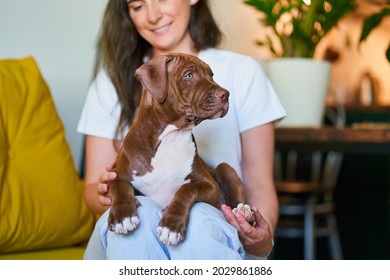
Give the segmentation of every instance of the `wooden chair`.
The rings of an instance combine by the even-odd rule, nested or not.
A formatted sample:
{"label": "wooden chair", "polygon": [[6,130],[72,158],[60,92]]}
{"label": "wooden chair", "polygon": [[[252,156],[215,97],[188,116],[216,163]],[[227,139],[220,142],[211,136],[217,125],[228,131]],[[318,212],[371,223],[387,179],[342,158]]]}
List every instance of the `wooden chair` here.
{"label": "wooden chair", "polygon": [[339,152],[325,152],[317,151],[311,152],[303,151],[299,152],[295,150],[282,151],[278,150],[275,154],[275,182],[280,204],[279,210],[280,212],[279,222],[275,234],[275,239],[284,238],[303,238],[304,244],[304,259],[316,259],[316,239],[323,236],[327,237],[330,251],[330,255],[332,259],[342,259],[342,254],[335,217],[333,198],[333,190],[336,183],[343,155]]}

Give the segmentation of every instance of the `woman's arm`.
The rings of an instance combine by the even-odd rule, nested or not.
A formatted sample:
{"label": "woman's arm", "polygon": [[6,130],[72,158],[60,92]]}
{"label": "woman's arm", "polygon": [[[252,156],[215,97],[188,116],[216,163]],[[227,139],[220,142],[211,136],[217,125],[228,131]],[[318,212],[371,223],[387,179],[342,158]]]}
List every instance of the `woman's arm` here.
{"label": "woman's arm", "polygon": [[117,176],[115,172],[108,172],[112,169],[110,163],[114,162],[117,155],[114,145],[119,145],[119,141],[114,141],[111,139],[93,136],[86,136],[86,163],[85,190],[84,195],[87,206],[94,214],[102,214],[111,204],[110,198],[106,196],[108,189],[107,183],[108,179],[113,179]]}
{"label": "woman's arm", "polygon": [[264,256],[270,253],[272,249],[272,240],[278,217],[278,202],[273,179],[274,141],[274,123],[270,123],[253,128],[241,133],[243,160],[243,179],[247,195],[247,203],[256,210],[256,226],[254,227],[248,224],[244,218],[239,215],[235,217],[227,207],[223,208],[225,215],[230,223],[237,228],[242,242],[246,251],[250,254],[258,256]]}
{"label": "woman's arm", "polygon": [[271,233],[273,234],[275,229],[278,218],[278,201],[274,184],[273,174],[274,152],[274,123],[269,123],[243,132],[241,135],[243,154],[243,178],[249,205],[256,206],[270,226]]}

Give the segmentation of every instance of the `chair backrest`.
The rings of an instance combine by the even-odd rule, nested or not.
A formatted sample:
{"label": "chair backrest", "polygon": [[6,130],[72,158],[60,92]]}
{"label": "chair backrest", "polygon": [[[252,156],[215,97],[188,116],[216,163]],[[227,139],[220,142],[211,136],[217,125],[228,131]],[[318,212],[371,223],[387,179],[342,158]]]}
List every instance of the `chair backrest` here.
{"label": "chair backrest", "polygon": [[296,181],[303,182],[308,182],[318,184],[323,188],[328,190],[325,200],[331,201],[332,197],[332,190],[336,184],[340,169],[342,160],[342,153],[333,151],[314,151],[312,152],[292,150],[283,151],[277,150],[275,153],[274,169],[275,173],[275,182],[281,182],[285,181],[290,182]]}

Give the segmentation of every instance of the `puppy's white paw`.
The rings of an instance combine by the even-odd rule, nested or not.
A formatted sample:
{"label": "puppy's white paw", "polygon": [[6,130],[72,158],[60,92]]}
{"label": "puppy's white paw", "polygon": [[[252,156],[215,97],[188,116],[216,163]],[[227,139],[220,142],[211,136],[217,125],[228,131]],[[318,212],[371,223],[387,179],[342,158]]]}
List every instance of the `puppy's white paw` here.
{"label": "puppy's white paw", "polygon": [[162,227],[160,225],[157,229],[157,233],[160,238],[160,240],[162,243],[172,245],[170,246],[177,245],[182,239],[183,241],[183,238],[179,232],[175,232],[169,231],[171,230],[166,227]]}
{"label": "puppy's white paw", "polygon": [[115,232],[119,234],[128,234],[130,233],[139,226],[140,222],[138,217],[136,216],[132,216],[134,217],[128,217],[124,219],[123,219],[122,223],[117,223],[114,228]]}
{"label": "puppy's white paw", "polygon": [[244,216],[247,221],[252,224],[253,223],[256,221],[254,212],[251,210],[250,206],[246,204],[244,205],[243,203],[239,203],[236,208],[235,207],[232,211],[235,215],[238,213],[239,213]]}

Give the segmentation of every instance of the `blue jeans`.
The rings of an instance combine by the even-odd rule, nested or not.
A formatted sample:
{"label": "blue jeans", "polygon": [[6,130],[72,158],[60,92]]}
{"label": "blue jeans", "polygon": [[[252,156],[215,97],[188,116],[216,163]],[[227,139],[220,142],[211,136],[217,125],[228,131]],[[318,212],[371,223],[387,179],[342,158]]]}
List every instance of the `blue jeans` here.
{"label": "blue jeans", "polygon": [[140,219],[140,225],[135,231],[128,235],[122,235],[108,230],[107,221],[109,210],[104,213],[96,224],[94,231],[90,239],[83,259],[122,259],[130,260],[165,259],[180,260],[213,259],[217,260],[226,259],[232,260],[245,258],[245,253],[236,229],[226,221],[221,211],[208,204],[200,202],[196,203],[192,208],[190,215],[190,219],[185,240],[175,246],[165,245],[159,239],[156,232],[157,227],[162,215],[162,208],[152,200],[142,196],[137,197],[141,204],[138,208],[138,215]]}

